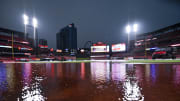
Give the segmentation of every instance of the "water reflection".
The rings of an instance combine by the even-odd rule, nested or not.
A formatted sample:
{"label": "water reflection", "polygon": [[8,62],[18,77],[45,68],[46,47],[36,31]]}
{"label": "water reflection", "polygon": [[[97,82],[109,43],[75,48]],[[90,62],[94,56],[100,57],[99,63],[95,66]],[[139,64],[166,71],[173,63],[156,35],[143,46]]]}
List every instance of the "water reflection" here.
{"label": "water reflection", "polygon": [[110,79],[110,66],[108,62],[107,63],[103,62],[92,62],[91,65],[91,71],[92,81],[95,81],[100,83],[104,83]]}
{"label": "water reflection", "polygon": [[61,78],[62,76],[63,78],[63,69],[62,64],[57,64],[57,77]]}
{"label": "water reflection", "polygon": [[144,72],[144,68],[143,68],[140,66],[135,66],[137,67],[133,67],[133,72],[132,70],[133,74],[135,70],[135,74],[139,82],[142,82],[144,73],[143,70]]}
{"label": "water reflection", "polygon": [[173,65],[174,73],[174,82],[176,85],[180,85],[180,65]]}
{"label": "water reflection", "polygon": [[51,64],[51,77],[54,78],[55,74],[55,69],[54,64]]}
{"label": "water reflection", "polygon": [[42,83],[43,77],[35,77],[35,82],[29,85],[27,85],[23,87],[21,97],[19,97],[18,96],[17,101],[44,101],[48,98],[44,97],[42,90],[41,81]]}
{"label": "water reflection", "polygon": [[85,77],[85,63],[81,63],[81,79],[84,79]]}
{"label": "water reflection", "polygon": [[135,66],[132,64],[127,64],[127,73],[125,81],[123,83],[123,88],[124,94],[123,101],[144,101],[144,97],[141,92],[142,88],[139,87],[137,78],[140,79],[141,79],[142,76],[140,72],[141,72],[140,68],[136,68],[135,70]]}
{"label": "water reflection", "polygon": [[124,96],[123,101],[144,101],[144,97],[141,93],[141,89],[142,90],[138,85],[138,83],[135,77],[127,77],[126,81],[123,83],[124,92]]}
{"label": "water reflection", "polygon": [[31,64],[30,63],[26,63],[21,65],[23,66],[21,67],[25,67],[23,68],[22,69],[23,73],[22,73],[24,81],[23,80],[24,85],[29,85],[31,81]]}
{"label": "water reflection", "polygon": [[117,81],[123,81],[126,77],[126,64],[114,63],[112,63],[112,80]]}
{"label": "water reflection", "polygon": [[125,64],[121,63],[101,62],[93,62],[91,63],[71,63],[45,64],[32,64],[28,63],[22,64],[0,64],[0,101],[12,101],[15,99],[18,101],[43,101],[47,100],[52,101],[105,101],[115,101],[119,100],[128,101],[141,101],[145,100],[152,101],[152,100],[156,101],[160,100],[165,101],[180,101],[180,96],[179,98],[180,90],[180,64],[172,64],[168,65],[162,64]]}
{"label": "water reflection", "polygon": [[10,90],[11,91],[15,90],[14,89],[14,83],[15,79],[14,74],[15,70],[14,72],[14,64],[7,64],[6,66],[7,74],[6,75],[7,79],[8,87]]}
{"label": "water reflection", "polygon": [[155,64],[151,64],[150,67],[150,71],[153,84],[156,82],[156,65]]}
{"label": "water reflection", "polygon": [[[42,77],[44,73],[43,74],[43,70],[42,65],[36,64],[24,63],[26,64],[21,64],[22,74],[22,81],[23,79],[22,84],[23,82],[22,88],[20,92],[20,96],[18,98],[17,96],[17,101],[45,101],[47,99],[44,95],[44,92],[41,90],[43,89],[41,83],[45,78],[46,77]],[[37,68],[40,67],[42,68]],[[42,76],[39,76],[40,75]]]}
{"label": "water reflection", "polygon": [[149,75],[150,77],[150,64],[146,64],[145,67],[145,74],[146,82],[149,82],[150,81],[149,77],[150,79]]}
{"label": "water reflection", "polygon": [[0,100],[4,100],[3,99],[2,93],[6,91],[8,89],[7,84],[7,79],[6,74],[7,76],[6,65],[4,64],[0,64]]}
{"label": "water reflection", "polygon": [[[116,63],[112,63],[112,65],[111,69],[107,63],[99,62],[93,62],[95,63],[91,63],[91,69],[92,81],[97,81],[94,83],[98,86],[97,88],[101,90],[102,90],[106,89],[103,87],[108,85],[105,85],[108,84],[111,78],[118,88],[119,89],[123,88],[122,91],[124,92],[123,97],[123,101],[144,101],[144,97],[141,92],[143,88],[139,87],[138,81],[141,81],[143,74],[140,72],[142,72],[142,68],[140,67],[136,67],[132,64],[126,64]],[[118,92],[121,93],[121,91]],[[121,97],[117,98],[120,99],[120,98]],[[105,82],[106,84],[104,84]]]}

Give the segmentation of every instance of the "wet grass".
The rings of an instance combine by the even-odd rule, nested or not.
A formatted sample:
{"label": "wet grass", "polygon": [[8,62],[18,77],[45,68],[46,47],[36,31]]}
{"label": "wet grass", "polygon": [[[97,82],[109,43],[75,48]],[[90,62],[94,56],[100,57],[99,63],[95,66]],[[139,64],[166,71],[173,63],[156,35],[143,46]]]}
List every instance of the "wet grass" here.
{"label": "wet grass", "polygon": [[17,63],[83,63],[81,62],[88,63],[92,61],[89,60],[79,60],[75,61],[36,61],[22,62],[14,62]]}
{"label": "wet grass", "polygon": [[129,60],[126,62],[131,63],[180,63],[180,60]]}

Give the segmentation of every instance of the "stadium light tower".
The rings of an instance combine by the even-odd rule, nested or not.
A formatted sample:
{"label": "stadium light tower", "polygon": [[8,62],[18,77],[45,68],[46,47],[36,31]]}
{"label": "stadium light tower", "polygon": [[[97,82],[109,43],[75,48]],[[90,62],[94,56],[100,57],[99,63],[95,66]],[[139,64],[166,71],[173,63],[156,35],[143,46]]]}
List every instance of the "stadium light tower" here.
{"label": "stadium light tower", "polygon": [[126,27],[126,32],[128,35],[128,48],[129,50],[129,46],[130,36],[129,35],[131,31],[131,27],[132,26],[128,25]]}
{"label": "stadium light tower", "polygon": [[32,22],[34,29],[34,41],[36,37],[36,29],[38,25],[38,22],[36,18],[34,18],[33,17]]}
{"label": "stadium light tower", "polygon": [[38,39],[36,34],[37,34],[38,21],[37,20],[34,16],[32,19],[32,24],[34,28],[34,44],[36,52],[35,50],[35,53],[37,57],[38,55]]}
{"label": "stadium light tower", "polygon": [[134,24],[133,26],[133,30],[135,34],[135,43],[136,41],[136,33],[138,30],[138,24]]}
{"label": "stadium light tower", "polygon": [[131,27],[132,26],[128,25],[127,24],[126,29],[127,34],[129,34],[131,31]]}
{"label": "stadium light tower", "polygon": [[24,23],[25,27],[25,40],[26,38],[27,30],[27,26],[29,23],[29,17],[25,14],[23,14]]}

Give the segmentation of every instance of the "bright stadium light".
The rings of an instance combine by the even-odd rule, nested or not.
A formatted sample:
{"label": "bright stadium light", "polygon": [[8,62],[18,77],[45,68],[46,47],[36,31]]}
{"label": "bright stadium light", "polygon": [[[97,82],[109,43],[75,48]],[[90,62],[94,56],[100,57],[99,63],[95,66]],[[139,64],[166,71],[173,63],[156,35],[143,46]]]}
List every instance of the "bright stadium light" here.
{"label": "bright stadium light", "polygon": [[134,24],[133,27],[133,31],[136,32],[137,32],[138,28],[138,24]]}
{"label": "bright stadium light", "polygon": [[127,49],[129,52],[129,47],[130,35],[129,35],[131,31],[131,26],[129,25],[126,26],[126,31],[128,35],[128,45]]}
{"label": "bright stadium light", "polygon": [[138,24],[134,24],[133,27],[133,31],[135,34],[135,43],[136,41],[136,33],[138,30]]}
{"label": "bright stadium light", "polygon": [[24,23],[25,25],[29,24],[29,17],[25,14],[23,15]]}
{"label": "bright stadium light", "polygon": [[36,53],[35,51],[37,57],[38,54],[38,42],[37,35],[38,37],[37,32],[38,22],[36,18],[34,16],[32,19],[32,24],[34,28],[34,45],[36,48]]}
{"label": "bright stadium light", "polygon": [[33,27],[36,28],[37,28],[38,24],[38,22],[36,18],[34,18],[32,19],[33,23]]}
{"label": "bright stadium light", "polygon": [[24,31],[25,35],[24,36],[26,40],[27,29],[27,25],[29,24],[29,17],[25,14],[23,14],[24,23],[25,27],[25,33]]}
{"label": "bright stadium light", "polygon": [[129,34],[131,32],[131,28],[129,24],[126,28],[126,32]]}

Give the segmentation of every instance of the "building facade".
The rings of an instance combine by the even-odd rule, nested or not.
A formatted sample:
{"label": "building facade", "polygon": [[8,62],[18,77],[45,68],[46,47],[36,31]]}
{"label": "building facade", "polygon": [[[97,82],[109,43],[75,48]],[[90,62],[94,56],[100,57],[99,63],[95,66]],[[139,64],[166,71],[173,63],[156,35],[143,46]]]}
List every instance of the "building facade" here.
{"label": "building facade", "polygon": [[48,44],[46,39],[39,39],[39,47],[42,48],[48,48]]}
{"label": "building facade", "polygon": [[48,55],[49,54],[48,43],[46,39],[39,39],[39,46],[38,44],[39,48],[39,54],[40,56],[44,55]]}
{"label": "building facade", "polygon": [[[150,57],[152,56],[152,52],[157,48],[175,47],[177,47],[177,48],[179,52],[180,50],[180,23],[178,23],[173,25],[172,25],[155,31],[147,33],[141,34],[137,36],[137,42],[136,40],[135,45],[133,49],[134,53],[138,56],[143,56],[147,57],[150,56]],[[178,51],[178,53],[177,55],[180,55]]]}
{"label": "building facade", "polygon": [[23,32],[19,32],[17,31],[4,28],[0,28],[0,60],[9,60],[11,59],[18,60],[18,58],[24,57],[22,58],[27,58],[31,56],[33,52],[33,46],[32,41],[33,43],[32,39],[25,39],[24,34]]}
{"label": "building facade", "polygon": [[73,23],[71,24],[70,24],[67,26],[61,29],[60,32],[59,31],[56,35],[57,40],[56,38],[57,43],[56,41],[57,47],[57,49],[63,49],[61,50],[68,49],[77,49],[77,29]]}

